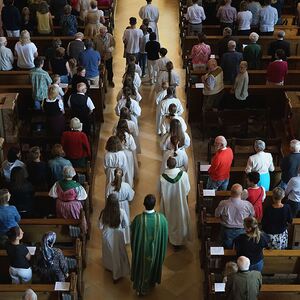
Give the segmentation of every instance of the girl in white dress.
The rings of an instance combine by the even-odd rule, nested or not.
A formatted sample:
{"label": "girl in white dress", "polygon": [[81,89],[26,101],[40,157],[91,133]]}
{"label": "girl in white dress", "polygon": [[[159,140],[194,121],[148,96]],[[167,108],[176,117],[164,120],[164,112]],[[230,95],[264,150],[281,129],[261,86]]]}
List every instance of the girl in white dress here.
{"label": "girl in white dress", "polygon": [[125,175],[125,181],[129,183],[132,188],[133,186],[133,179],[138,177],[137,176],[138,166],[137,162],[136,151],[136,146],[133,137],[130,133],[126,120],[120,120],[118,123],[116,132],[116,136],[120,139],[122,145],[127,159],[127,171]]}
{"label": "girl in white dress", "polygon": [[[111,183],[110,182],[106,188],[106,196],[107,198],[110,194],[114,194],[116,195],[119,202],[120,208],[124,210],[130,223],[130,214],[129,203],[133,200],[135,193],[128,183],[122,181],[123,174],[123,170],[119,168],[116,168],[114,174],[115,175],[114,179]],[[125,243],[128,244],[130,243],[130,228],[128,225],[123,232],[124,234]]]}
{"label": "girl in white dress", "polygon": [[133,84],[137,92],[140,88],[141,84],[141,79],[137,72],[136,71],[135,67],[135,63],[129,63],[127,66],[126,72],[124,73],[122,83],[124,83],[124,82],[128,76],[132,78],[133,80]]}
{"label": "girl in white dress", "polygon": [[157,81],[156,90],[157,92],[161,90],[161,85],[163,81],[167,82],[169,86],[175,86],[173,87],[179,86],[180,80],[180,78],[178,74],[174,71],[174,67],[172,62],[170,60],[168,63],[167,61],[166,68],[168,70],[160,72],[160,74]]}
{"label": "girl in white dress", "polygon": [[105,208],[101,212],[99,218],[99,227],[102,232],[102,258],[104,267],[112,272],[114,284],[120,278],[128,276],[130,273],[130,266],[125,244],[123,231],[126,226],[129,227],[129,221],[127,217],[126,213],[123,209],[119,207],[119,202],[115,194],[110,194],[107,198]]}
{"label": "girl in white dress", "polygon": [[122,144],[120,140],[117,136],[111,136],[108,140],[105,148],[107,152],[106,153],[104,157],[104,168],[106,175],[106,185],[107,185],[113,180],[114,176],[114,171],[117,167],[122,169],[124,173],[124,175],[126,174],[128,169],[127,160]]}
{"label": "girl in white dress", "polygon": [[142,100],[142,97],[140,93],[136,89],[133,83],[133,79],[129,76],[127,76],[123,83],[123,87],[119,92],[117,95],[117,101],[119,101],[124,95],[123,89],[126,87],[128,87],[130,89],[131,93],[131,98],[139,102]]}
{"label": "girl in white dress", "polygon": [[168,86],[167,82],[162,82],[162,89],[161,91],[157,93],[156,98],[156,122],[157,134],[161,135],[160,134],[160,125],[159,123],[161,118],[160,117],[161,104],[162,100],[164,100],[167,94],[167,90]]}

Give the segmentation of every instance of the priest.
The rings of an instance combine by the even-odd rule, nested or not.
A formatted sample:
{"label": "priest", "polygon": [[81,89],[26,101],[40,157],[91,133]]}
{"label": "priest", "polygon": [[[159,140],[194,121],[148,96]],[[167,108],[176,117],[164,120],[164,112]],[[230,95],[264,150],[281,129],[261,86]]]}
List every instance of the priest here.
{"label": "priest", "polygon": [[173,245],[175,250],[177,250],[188,241],[191,241],[190,219],[189,208],[188,209],[187,197],[190,190],[190,185],[188,175],[187,173],[179,168],[176,168],[176,159],[170,156],[167,162],[167,167],[168,167],[160,177],[161,204],[161,212],[166,216],[169,226],[169,242]]}
{"label": "priest", "polygon": [[133,287],[137,292],[137,296],[143,296],[149,293],[150,289],[161,282],[162,267],[166,253],[168,234],[168,226],[166,218],[160,213],[155,212],[154,208],[156,200],[154,195],[149,194],[145,197],[144,202],[145,211],[135,217],[131,225],[131,242],[132,258],[131,279],[133,282]]}
{"label": "priest", "polygon": [[141,7],[139,11],[139,15],[142,20],[147,19],[149,20],[149,26],[152,30],[152,31],[156,33],[157,41],[159,40],[158,29],[157,25],[159,17],[159,12],[157,7],[153,5],[152,4],[152,0],[146,0],[147,4],[147,5]]}

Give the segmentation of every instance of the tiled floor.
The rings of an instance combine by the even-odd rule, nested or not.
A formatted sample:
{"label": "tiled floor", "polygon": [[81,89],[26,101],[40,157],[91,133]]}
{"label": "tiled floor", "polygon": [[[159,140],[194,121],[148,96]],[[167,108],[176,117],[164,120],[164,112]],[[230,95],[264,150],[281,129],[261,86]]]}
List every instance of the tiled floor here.
{"label": "tiled floor", "polygon": [[[116,9],[114,34],[117,44],[114,56],[114,66],[116,87],[109,90],[106,99],[105,122],[102,127],[100,137],[100,144],[96,164],[96,173],[94,187],[94,198],[95,208],[92,217],[92,234],[88,246],[88,264],[84,274],[85,284],[85,300],[133,299],[137,298],[132,288],[130,279],[126,278],[113,285],[111,274],[102,267],[101,260],[101,237],[97,225],[98,216],[104,204],[105,175],[103,171],[103,159],[105,142],[111,134],[111,130],[117,119],[114,113],[114,108],[116,101],[116,95],[121,87],[121,79],[125,65],[123,54],[122,34],[128,23],[129,17],[134,16],[138,17],[138,10],[146,1],[118,0]],[[196,226],[194,209],[195,203],[194,164],[191,146],[188,151],[189,159],[189,174],[192,188],[189,197],[189,203],[193,226],[194,241],[181,251],[174,253],[173,249],[169,247],[163,270],[162,283],[154,289],[147,299],[173,299],[202,299],[202,277],[199,260],[199,244],[196,234]],[[141,164],[139,181],[135,184],[136,195],[131,207],[131,218],[143,210],[142,202],[145,195],[150,192],[158,195],[157,190],[161,157],[161,152],[159,148],[159,139],[155,133],[155,108],[153,87],[144,83],[142,89],[142,116],[140,120],[140,127],[142,154],[138,158]],[[177,93],[179,98],[185,103],[184,82],[184,72],[181,66],[178,20],[178,1],[162,0],[154,0],[153,4],[158,6],[160,11],[159,32],[161,45],[169,50],[169,55],[181,77],[181,85]],[[130,257],[130,248],[127,249]],[[138,25],[142,24],[140,19]],[[159,209],[159,202],[156,208]]]}

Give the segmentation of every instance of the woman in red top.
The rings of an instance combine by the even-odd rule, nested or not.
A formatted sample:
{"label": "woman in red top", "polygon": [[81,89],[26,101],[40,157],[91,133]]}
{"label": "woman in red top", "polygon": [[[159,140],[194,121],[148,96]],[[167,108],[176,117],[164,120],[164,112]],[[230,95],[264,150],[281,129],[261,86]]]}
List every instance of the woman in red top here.
{"label": "woman in red top", "polygon": [[288,71],[288,65],[286,61],[284,61],[285,57],[286,57],[285,53],[283,49],[277,49],[275,53],[275,56],[276,60],[270,63],[267,68],[267,84],[274,85],[284,85],[284,81]]}
{"label": "woman in red top", "polygon": [[247,180],[248,190],[247,188],[248,195],[247,200],[253,205],[255,213],[255,216],[258,221],[261,221],[263,214],[263,209],[262,204],[266,196],[265,190],[264,188],[257,185],[260,179],[260,174],[257,172],[251,172],[247,174]]}

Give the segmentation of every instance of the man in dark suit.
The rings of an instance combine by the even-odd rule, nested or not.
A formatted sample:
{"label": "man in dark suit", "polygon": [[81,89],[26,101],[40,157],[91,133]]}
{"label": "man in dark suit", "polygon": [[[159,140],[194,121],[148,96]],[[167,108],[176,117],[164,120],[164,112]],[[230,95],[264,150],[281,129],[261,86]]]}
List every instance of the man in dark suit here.
{"label": "man in dark suit", "polygon": [[275,58],[275,54],[276,50],[280,49],[284,50],[285,54],[285,59],[290,56],[290,43],[284,40],[285,33],[283,30],[279,30],[277,34],[277,40],[270,43],[268,51],[268,55],[271,55],[274,62]]}

